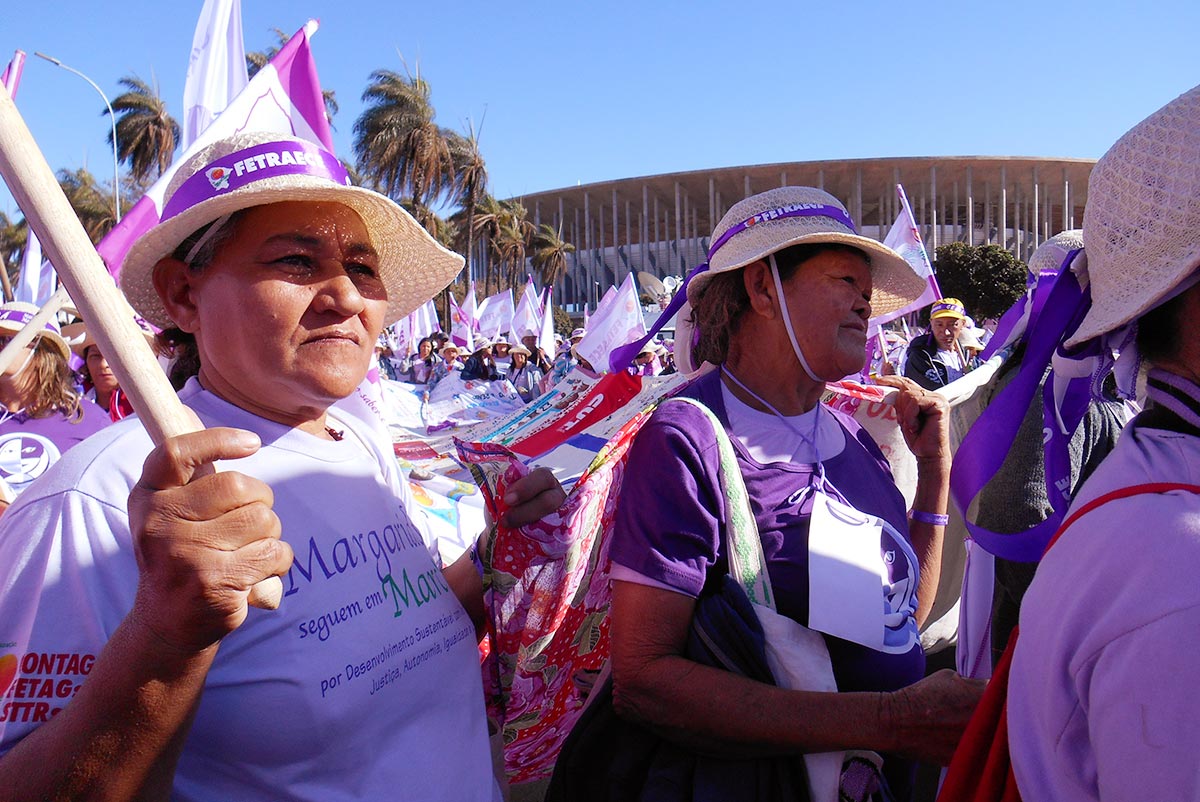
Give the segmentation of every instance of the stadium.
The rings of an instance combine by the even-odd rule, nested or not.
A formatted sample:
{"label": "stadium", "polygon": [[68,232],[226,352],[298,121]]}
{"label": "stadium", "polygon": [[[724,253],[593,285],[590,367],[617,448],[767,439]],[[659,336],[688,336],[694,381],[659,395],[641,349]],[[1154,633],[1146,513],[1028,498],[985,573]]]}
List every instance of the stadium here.
{"label": "stadium", "polygon": [[843,202],[863,234],[882,240],[898,214],[899,202],[895,187],[902,184],[930,256],[938,245],[954,241],[1001,245],[1025,261],[1045,238],[1081,225],[1093,160],[1027,157],[961,156],[884,158],[802,162],[711,169],[616,180],[537,193],[521,199],[536,225],[549,223],[577,248],[556,291],[556,302],[572,312],[594,303],[606,288],[623,280],[630,271],[644,271],[658,277],[682,276],[704,260],[712,228],[730,206],[741,199],[779,185],[806,185],[824,188]]}

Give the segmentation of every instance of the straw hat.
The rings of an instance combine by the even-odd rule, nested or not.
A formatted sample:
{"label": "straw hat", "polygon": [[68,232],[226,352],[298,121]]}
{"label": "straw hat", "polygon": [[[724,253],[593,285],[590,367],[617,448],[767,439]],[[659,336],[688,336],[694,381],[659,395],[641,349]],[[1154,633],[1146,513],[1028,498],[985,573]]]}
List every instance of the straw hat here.
{"label": "straw hat", "polygon": [[[703,287],[714,275],[741,268],[770,254],[793,245],[826,243],[847,245],[859,249],[869,256],[873,287],[872,314],[877,316],[899,309],[917,299],[925,289],[926,283],[900,255],[880,242],[857,234],[845,207],[835,198],[822,190],[810,187],[781,187],[758,194],[734,204],[713,230],[708,270],[693,277],[687,287],[688,299],[694,303]],[[799,212],[800,216],[785,216]]]}
{"label": "straw hat", "polygon": [[1031,274],[1035,277],[1043,273],[1059,273],[1068,254],[1073,251],[1083,248],[1083,238],[1081,229],[1072,229],[1060,233],[1044,241],[1035,251],[1028,261],[1028,267]]}
{"label": "straw hat", "polygon": [[381,194],[350,185],[350,180],[337,158],[312,142],[276,133],[246,132],[215,142],[188,159],[175,174],[167,188],[162,221],[136,241],[124,260],[120,284],[133,307],[152,324],[164,328],[172,325],[153,286],[151,276],[154,264],[171,253],[196,230],[238,210],[284,201],[336,202],[355,210],[364,222],[380,260],[380,275],[387,290],[388,306],[385,325],[398,321],[440,291],[462,268],[463,258],[442,247],[401,207]]}
{"label": "straw hat", "polygon": [[1091,308],[1073,336],[1066,343],[1069,348],[1120,327],[1146,313],[1170,296],[1173,290],[1200,267],[1200,85],[1160,108],[1120,138],[1097,163],[1089,179],[1088,198],[1083,227],[1092,300]]}
{"label": "straw hat", "polygon": [[520,354],[529,357],[532,355],[530,350],[523,345],[520,344],[510,347],[509,352],[510,355],[515,355]]}
{"label": "straw hat", "polygon": [[[11,336],[21,331],[39,310],[38,306],[23,302],[13,301],[0,305],[0,335]],[[40,336],[54,346],[65,360],[69,360],[71,353],[69,346],[61,334],[57,322],[52,319],[47,321]]]}
{"label": "straw hat", "polygon": [[[68,324],[62,327],[62,335],[72,351],[81,359],[86,359],[86,348],[97,344],[93,335],[89,332],[86,322],[80,321]],[[155,339],[155,334],[147,328],[142,320],[135,318],[141,332],[152,344]]]}
{"label": "straw hat", "polygon": [[984,349],[984,345],[981,341],[979,334],[981,330],[973,328],[966,328],[957,336],[957,341],[960,347],[964,349],[970,349],[980,351]]}
{"label": "straw hat", "polygon": [[575,328],[571,333],[570,338],[573,340],[586,336],[587,332],[586,328]]}
{"label": "straw hat", "polygon": [[458,345],[450,341],[443,345],[443,346],[440,350],[441,355],[445,355],[449,351],[454,351],[457,355],[461,350]]}

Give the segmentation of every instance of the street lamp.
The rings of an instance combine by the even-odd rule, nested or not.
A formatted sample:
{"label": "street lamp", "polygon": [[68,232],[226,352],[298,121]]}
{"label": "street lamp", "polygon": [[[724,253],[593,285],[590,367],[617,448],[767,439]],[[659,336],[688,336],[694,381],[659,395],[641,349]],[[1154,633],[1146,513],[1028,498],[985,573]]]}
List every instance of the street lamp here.
{"label": "street lamp", "polygon": [[84,73],[65,64],[58,59],[40,52],[35,51],[35,55],[82,78],[97,91],[104,101],[109,113],[112,130],[112,137],[114,172],[114,197],[116,222],[120,223],[121,217],[119,185],[120,181],[119,172],[118,147],[115,120],[115,115],[107,97],[98,85]]}

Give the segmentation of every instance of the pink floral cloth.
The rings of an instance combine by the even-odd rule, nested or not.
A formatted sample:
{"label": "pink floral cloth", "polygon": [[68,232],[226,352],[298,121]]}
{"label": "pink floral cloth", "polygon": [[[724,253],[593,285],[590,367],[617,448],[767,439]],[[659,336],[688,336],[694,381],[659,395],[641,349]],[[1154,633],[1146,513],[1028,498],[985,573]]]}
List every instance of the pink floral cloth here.
{"label": "pink floral cloth", "polygon": [[[562,744],[579,716],[590,690],[609,655],[609,537],[629,446],[651,410],[636,415],[610,439],[555,513],[518,530],[497,526],[483,555],[485,602],[488,608],[490,649],[483,662],[483,682],[490,717],[503,733],[506,770],[511,783],[523,783],[549,777]],[[506,487],[529,470],[502,445],[455,441],[460,458],[470,466],[494,521],[499,519]]]}

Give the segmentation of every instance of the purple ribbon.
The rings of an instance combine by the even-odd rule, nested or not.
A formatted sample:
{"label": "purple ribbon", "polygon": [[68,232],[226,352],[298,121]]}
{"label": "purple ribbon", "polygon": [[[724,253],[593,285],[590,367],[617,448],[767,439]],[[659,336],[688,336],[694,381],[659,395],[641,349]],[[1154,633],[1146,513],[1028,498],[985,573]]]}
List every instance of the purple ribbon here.
{"label": "purple ribbon", "polygon": [[[1043,292],[1034,292],[1030,321],[1023,337],[1026,347],[1016,376],[988,405],[963,440],[955,456],[951,474],[951,492],[958,507],[964,512],[1004,463],[1008,445],[1013,442],[1052,357],[1061,342],[1075,330],[1090,307],[1090,292],[1081,290],[1073,271],[1063,270]],[[969,536],[987,551],[1000,558],[1016,562],[1037,562],[1064,516],[1070,501],[1071,482],[1068,446],[1071,436],[1086,414],[1090,400],[1090,376],[1071,380],[1059,410],[1055,410],[1052,376],[1046,379],[1043,395],[1044,449],[1046,487],[1053,512],[1046,520],[1020,533],[1000,534],[966,521]],[[1067,356],[1082,356],[1097,346],[1088,343]]]}
{"label": "purple ribbon", "polygon": [[715,253],[732,237],[758,224],[775,220],[799,217],[810,217],[817,216],[831,218],[849,228],[852,233],[857,234],[856,228],[851,218],[840,208],[828,205],[812,203],[788,204],[787,205],[770,209],[755,215],[729,228],[710,247],[707,255],[710,262]]}
{"label": "purple ribbon", "polygon": [[312,142],[284,141],[261,144],[220,157],[192,175],[176,191],[164,208],[161,221],[165,221],[200,203],[237,190],[258,181],[286,175],[307,175],[326,179],[335,183],[348,186],[352,183],[345,168],[332,154]]}
{"label": "purple ribbon", "polygon": [[[24,328],[34,317],[34,313],[26,311],[13,309],[0,310],[0,322],[15,322],[20,328]],[[49,321],[43,325],[43,329],[56,334],[60,333],[58,328],[53,322]]]}
{"label": "purple ribbon", "polygon": [[629,367],[645,345],[654,338],[657,334],[678,312],[686,300],[687,295],[686,291],[689,284],[694,277],[708,269],[708,264],[704,263],[693,269],[685,279],[682,285],[676,291],[671,301],[659,316],[655,323],[644,337],[636,341],[619,347],[610,352],[610,370],[615,373],[622,371]]}

